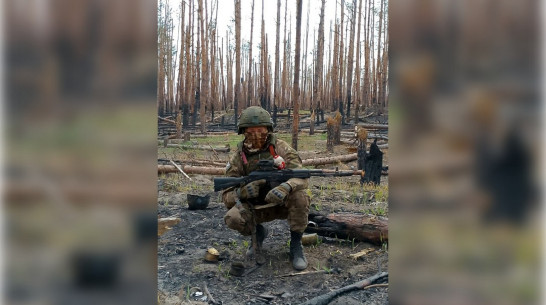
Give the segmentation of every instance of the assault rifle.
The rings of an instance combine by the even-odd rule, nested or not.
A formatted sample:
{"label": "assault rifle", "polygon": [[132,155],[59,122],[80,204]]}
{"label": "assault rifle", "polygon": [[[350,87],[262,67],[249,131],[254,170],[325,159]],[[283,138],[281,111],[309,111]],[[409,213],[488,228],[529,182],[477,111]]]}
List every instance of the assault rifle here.
{"label": "assault rifle", "polygon": [[323,170],[291,169],[285,169],[279,170],[274,165],[273,160],[260,160],[258,163],[258,170],[251,172],[248,176],[236,177],[228,177],[214,178],[214,191],[216,192],[230,187],[241,186],[257,180],[264,179],[270,184],[279,184],[293,178],[301,178],[303,179],[315,176],[322,177],[335,177],[342,176],[363,175],[364,171],[360,170],[354,171]]}

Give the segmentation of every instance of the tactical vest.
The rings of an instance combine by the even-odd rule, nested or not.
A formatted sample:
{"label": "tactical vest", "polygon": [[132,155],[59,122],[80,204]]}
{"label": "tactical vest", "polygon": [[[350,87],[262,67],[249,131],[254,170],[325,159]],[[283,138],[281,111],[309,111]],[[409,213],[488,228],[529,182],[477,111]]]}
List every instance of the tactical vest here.
{"label": "tactical vest", "polygon": [[271,134],[264,149],[258,152],[250,154],[245,153],[243,149],[243,141],[239,142],[237,148],[237,152],[240,156],[242,160],[244,175],[246,176],[251,172],[257,170],[257,165],[259,160],[273,160],[273,158],[276,154],[275,147],[277,139],[276,135]]}

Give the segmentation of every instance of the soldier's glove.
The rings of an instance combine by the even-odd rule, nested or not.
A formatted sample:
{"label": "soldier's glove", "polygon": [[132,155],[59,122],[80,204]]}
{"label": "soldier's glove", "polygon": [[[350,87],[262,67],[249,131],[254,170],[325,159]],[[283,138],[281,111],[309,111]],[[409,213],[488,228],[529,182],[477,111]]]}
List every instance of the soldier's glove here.
{"label": "soldier's glove", "polygon": [[249,183],[238,189],[237,188],[237,192],[239,196],[239,198],[244,200],[258,197],[260,189],[260,187],[264,185],[266,182],[265,178],[260,180],[254,181]]}
{"label": "soldier's glove", "polygon": [[283,203],[284,200],[291,190],[291,186],[287,183],[283,183],[269,191],[265,198],[265,201],[269,203],[276,203],[278,204]]}

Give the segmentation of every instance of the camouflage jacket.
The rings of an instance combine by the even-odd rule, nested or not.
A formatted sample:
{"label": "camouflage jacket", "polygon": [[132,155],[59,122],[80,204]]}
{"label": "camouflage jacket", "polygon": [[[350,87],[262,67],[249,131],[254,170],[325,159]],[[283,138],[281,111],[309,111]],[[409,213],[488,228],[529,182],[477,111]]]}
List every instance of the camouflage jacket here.
{"label": "camouflage jacket", "polygon": [[[264,149],[258,152],[252,154],[246,151],[243,146],[243,140],[239,143],[235,152],[228,163],[226,169],[226,176],[233,177],[247,176],[251,172],[257,169],[257,164],[259,160],[272,160],[273,156],[270,151],[269,145],[272,145],[276,154],[282,157],[286,163],[286,168],[293,169],[302,167],[302,161],[297,151],[294,149],[286,142],[277,138],[275,134],[271,134],[269,137]],[[292,187],[292,192],[302,190],[308,188],[308,179],[291,178],[286,182]],[[234,189],[234,187],[224,191],[222,198],[227,207],[230,208],[235,204],[236,196]]]}

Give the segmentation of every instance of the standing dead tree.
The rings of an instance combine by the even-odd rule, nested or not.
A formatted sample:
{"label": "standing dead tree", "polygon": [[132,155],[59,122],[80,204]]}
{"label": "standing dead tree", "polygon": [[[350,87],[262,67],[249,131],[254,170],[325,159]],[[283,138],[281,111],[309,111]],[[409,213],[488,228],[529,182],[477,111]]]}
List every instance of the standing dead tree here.
{"label": "standing dead tree", "polygon": [[302,0],[297,0],[296,32],[296,39],[294,67],[293,94],[292,95],[293,106],[294,112],[293,112],[292,139],[292,147],[297,150],[298,144],[299,115],[299,106],[300,102],[299,100],[300,94],[299,90],[300,66],[300,58],[301,36],[301,26],[302,4]]}
{"label": "standing dead tree", "polygon": [[[324,45],[324,16],[325,0],[322,0],[320,18],[318,34],[317,52],[314,77],[313,94],[311,103],[312,103],[311,107],[315,112],[314,108],[321,109],[322,94],[323,78],[323,67]],[[314,120],[311,120],[310,131],[310,135],[312,135],[314,131]]]}
{"label": "standing dead tree", "polygon": [[235,2],[235,44],[236,54],[235,59],[236,63],[235,90],[235,97],[234,102],[235,108],[234,119],[236,125],[238,116],[242,110],[242,104],[240,83],[241,77],[241,19],[241,5],[240,0],[234,0]]}
{"label": "standing dead tree", "polygon": [[360,37],[360,30],[362,11],[362,0],[359,0],[358,9],[357,35],[356,37],[357,47],[356,55],[355,76],[355,82],[356,84],[354,108],[354,124],[357,125],[359,121],[358,119],[359,107],[361,102],[360,93],[360,81],[361,77],[360,62],[360,44],[361,46]]}
{"label": "standing dead tree", "polygon": [[253,91],[252,82],[252,55],[253,35],[254,13],[254,0],[252,0],[251,11],[251,21],[250,36],[250,40],[248,52],[248,75],[246,80],[247,82],[247,95],[246,100],[247,98],[246,107],[253,105],[252,104],[252,95],[253,97],[252,89]]}
{"label": "standing dead tree", "polygon": [[347,75],[346,79],[347,85],[346,92],[346,99],[347,111],[346,113],[347,117],[350,117],[350,111],[352,92],[352,82],[353,62],[354,38],[355,30],[356,4],[356,0],[353,0],[352,6],[352,16],[350,21],[351,25],[349,42],[350,40],[349,46],[347,62]]}
{"label": "standing dead tree", "polygon": [[276,109],[277,105],[279,105],[279,88],[280,84],[279,77],[279,48],[280,26],[280,16],[281,0],[277,0],[277,7],[276,30],[276,34],[275,55],[274,88],[273,108]]}

